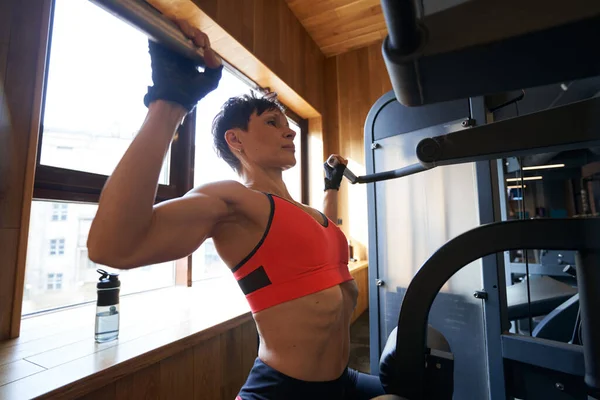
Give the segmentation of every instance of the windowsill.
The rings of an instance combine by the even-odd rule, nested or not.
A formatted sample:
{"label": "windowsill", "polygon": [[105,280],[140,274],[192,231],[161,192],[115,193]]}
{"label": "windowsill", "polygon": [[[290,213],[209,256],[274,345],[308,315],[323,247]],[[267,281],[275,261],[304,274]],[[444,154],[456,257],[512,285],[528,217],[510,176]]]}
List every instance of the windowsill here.
{"label": "windowsill", "polygon": [[349,270],[351,273],[355,273],[363,269],[368,268],[368,261],[366,260],[357,260],[359,261],[350,262],[349,265]]}
{"label": "windowsill", "polygon": [[93,381],[96,387],[199,343],[252,319],[247,302],[239,289],[228,279],[223,279],[221,285],[212,280],[195,282],[193,287],[173,287],[122,297],[120,307],[121,316],[119,340],[100,344],[94,342],[94,325],[95,303],[27,318],[22,321],[20,338],[0,343],[0,398],[31,398],[48,394],[76,396],[81,389]]}

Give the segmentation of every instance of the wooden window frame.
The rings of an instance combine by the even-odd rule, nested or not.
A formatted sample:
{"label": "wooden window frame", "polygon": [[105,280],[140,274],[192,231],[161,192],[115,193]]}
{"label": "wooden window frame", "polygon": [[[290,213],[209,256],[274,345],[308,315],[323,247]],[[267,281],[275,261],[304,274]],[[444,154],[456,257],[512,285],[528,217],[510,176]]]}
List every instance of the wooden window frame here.
{"label": "wooden window frame", "polygon": [[286,115],[296,123],[300,128],[300,143],[301,147],[300,162],[301,169],[300,173],[301,187],[301,202],[308,205],[310,196],[309,195],[309,170],[308,165],[309,159],[308,155],[309,150],[308,145],[308,120],[300,117],[290,109],[286,109]]}

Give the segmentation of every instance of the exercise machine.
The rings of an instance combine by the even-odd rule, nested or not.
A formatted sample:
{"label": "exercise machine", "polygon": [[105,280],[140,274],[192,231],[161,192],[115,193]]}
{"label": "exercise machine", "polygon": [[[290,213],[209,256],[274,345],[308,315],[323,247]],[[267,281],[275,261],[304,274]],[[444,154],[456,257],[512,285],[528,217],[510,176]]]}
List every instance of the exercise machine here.
{"label": "exercise machine", "polygon": [[[514,249],[531,249],[591,251],[593,238],[600,233],[599,219],[590,219],[584,231],[573,231],[584,228],[583,219],[557,219],[501,222],[472,229],[465,228],[424,263],[412,279],[412,265],[401,265],[409,271],[403,282],[390,276],[401,261],[412,258],[405,253],[398,257],[397,231],[401,230],[397,214],[399,193],[414,190],[406,180],[417,182],[417,172],[429,173],[439,166],[476,162],[480,200],[492,203],[491,193],[485,193],[484,177],[491,178],[489,161],[513,154],[534,154],[549,150],[583,148],[600,144],[600,120],[594,116],[600,109],[600,102],[594,98],[519,117],[480,126],[461,122],[476,119],[484,121],[478,99],[462,100],[413,108],[401,106],[391,91],[374,105],[365,125],[365,147],[368,170],[375,171],[386,168],[389,164],[403,162],[410,166],[363,176],[349,175],[354,183],[371,182],[368,186],[370,250],[370,305],[372,326],[384,327],[371,336],[373,373],[379,373],[388,390],[409,399],[424,398],[465,398],[585,398],[587,389],[597,397],[598,378],[594,360],[600,360],[593,347],[593,339],[583,340],[583,345],[561,343],[548,340],[547,332],[553,320],[573,311],[573,303],[577,302],[581,309],[581,318],[590,329],[587,337],[600,339],[597,324],[582,310],[593,310],[598,301],[593,294],[582,304],[583,286],[598,287],[597,277],[583,283],[578,273],[579,296],[576,289],[565,290],[558,281],[555,286],[530,285],[539,296],[533,303],[524,295],[525,285],[515,288],[512,307],[506,306],[512,288],[506,286],[496,253]],[[538,315],[550,313],[533,338],[509,334],[508,318],[516,319],[531,310]],[[439,346],[421,346],[428,337],[427,331],[413,325],[411,318],[421,316],[427,328],[427,320],[445,336],[452,353]],[[399,315],[394,359],[399,363],[395,371],[389,371],[390,338],[386,340],[393,315]],[[451,287],[436,295],[452,276],[467,268],[476,279],[462,275],[455,292]],[[432,294],[426,294],[421,282],[435,282],[437,272],[448,268]],[[437,207],[435,196],[416,198],[417,202],[425,201],[430,207],[416,206],[423,209],[424,214]],[[405,297],[412,292],[415,300],[427,302],[425,308],[413,308]],[[420,356],[419,366],[404,364],[411,357],[416,347]],[[429,143],[436,149],[429,158],[420,151]],[[550,134],[531,138],[532,126]],[[460,171],[464,175],[449,177],[468,179],[474,169],[468,168]],[[552,228],[563,233],[560,240],[549,237]],[[453,264],[452,253],[465,258],[465,262]],[[424,184],[419,190],[436,192],[435,187]],[[571,111],[584,122],[574,126]],[[423,334],[418,343],[412,335],[417,331]],[[445,184],[429,175],[429,183]],[[480,258],[484,260],[480,265],[466,265]],[[389,306],[402,303],[401,311]],[[487,222],[494,222],[494,215],[487,215]],[[480,218],[487,211],[480,206]],[[388,369],[382,374],[380,362]],[[405,374],[408,369],[421,372]],[[484,290],[476,288],[483,281]],[[403,231],[404,241],[410,232]],[[399,187],[389,188],[395,182]]]}
{"label": "exercise machine", "polygon": [[[548,340],[505,333],[501,335],[503,355],[508,376],[509,394],[519,398],[600,398],[600,371],[597,366],[600,361],[600,344],[597,340],[600,327],[600,315],[594,311],[600,302],[596,289],[600,283],[600,243],[595,239],[600,229],[600,219],[594,218],[577,219],[551,219],[502,222],[481,226],[455,238],[438,250],[421,268],[412,281],[404,297],[398,323],[394,377],[389,380],[388,391],[409,399],[452,398],[452,386],[448,384],[448,376],[439,371],[453,372],[451,366],[452,356],[441,350],[427,346],[427,325],[429,310],[438,292],[449,278],[469,263],[483,257],[509,249],[536,249],[541,247],[578,250],[577,269],[581,303],[583,345],[565,344]],[[383,358],[389,354],[384,351]]]}
{"label": "exercise machine", "polygon": [[[539,155],[597,147],[600,143],[600,99],[595,95],[489,123],[486,96],[553,83],[558,84],[600,75],[600,58],[582,44],[600,35],[600,4],[578,0],[567,7],[561,2],[504,2],[492,5],[482,1],[450,2],[445,9],[431,11],[433,2],[382,1],[389,35],[385,40],[382,51],[394,90],[375,102],[365,124],[366,175],[346,174],[351,183],[368,183],[371,335],[371,369],[385,380],[388,392],[409,399],[434,398],[477,398],[572,399],[600,397],[599,352],[600,333],[594,311],[598,306],[598,250],[592,241],[600,232],[597,218],[557,219],[496,222],[502,220],[497,204],[505,185],[499,179],[500,159],[507,157],[540,158]],[[547,292],[543,291],[557,282],[543,275],[538,281],[507,289],[503,253],[507,250],[573,251],[578,293],[556,284]],[[529,336],[510,334],[509,318],[522,318],[524,309],[547,316]],[[571,335],[570,343],[551,341],[566,334],[551,327],[572,319],[577,308],[576,327],[583,335]],[[426,344],[433,329],[442,333],[451,350]],[[568,271],[553,267],[555,277],[567,278]],[[495,109],[515,103],[509,99]],[[529,296],[523,297],[523,288],[531,289]],[[391,348],[396,355],[385,362]],[[395,329],[397,337],[387,337]]]}

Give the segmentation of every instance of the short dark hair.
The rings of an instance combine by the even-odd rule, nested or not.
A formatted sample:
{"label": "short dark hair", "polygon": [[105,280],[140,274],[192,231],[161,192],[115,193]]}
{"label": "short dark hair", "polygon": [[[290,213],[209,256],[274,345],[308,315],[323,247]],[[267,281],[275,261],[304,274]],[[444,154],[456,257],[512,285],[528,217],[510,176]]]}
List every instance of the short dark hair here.
{"label": "short dark hair", "polygon": [[258,97],[254,93],[230,98],[224,103],[219,112],[215,117],[212,124],[212,131],[215,150],[218,156],[227,162],[236,172],[240,173],[241,164],[239,160],[232,152],[225,138],[225,134],[228,130],[238,128],[247,131],[251,115],[255,112],[260,116],[266,111],[278,110],[284,113],[285,111],[284,107],[274,99],[262,97]]}

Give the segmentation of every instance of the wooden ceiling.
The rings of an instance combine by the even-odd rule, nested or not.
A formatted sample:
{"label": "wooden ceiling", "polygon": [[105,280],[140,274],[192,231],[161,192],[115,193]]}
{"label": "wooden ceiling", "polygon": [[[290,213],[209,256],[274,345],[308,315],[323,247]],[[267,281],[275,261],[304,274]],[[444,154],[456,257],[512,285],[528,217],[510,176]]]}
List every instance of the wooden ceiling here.
{"label": "wooden ceiling", "polygon": [[366,46],[383,39],[387,35],[387,31],[381,7],[380,0],[286,0],[287,4],[316,43],[320,48],[324,55],[328,57]]}

